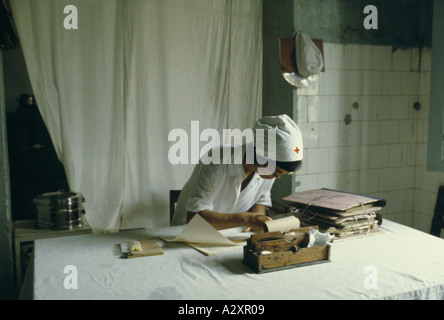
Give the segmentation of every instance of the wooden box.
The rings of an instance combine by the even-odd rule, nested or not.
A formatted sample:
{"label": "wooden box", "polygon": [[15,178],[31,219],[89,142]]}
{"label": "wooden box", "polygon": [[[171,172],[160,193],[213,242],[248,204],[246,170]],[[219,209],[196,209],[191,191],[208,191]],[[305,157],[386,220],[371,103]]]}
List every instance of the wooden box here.
{"label": "wooden box", "polygon": [[262,273],[279,270],[305,266],[319,263],[330,262],[331,245],[327,244],[322,246],[307,247],[309,240],[309,233],[310,227],[291,230],[290,232],[295,232],[298,236],[289,242],[284,237],[284,233],[280,232],[271,232],[254,234],[247,240],[247,244],[244,248],[244,252],[243,263],[258,273]]}

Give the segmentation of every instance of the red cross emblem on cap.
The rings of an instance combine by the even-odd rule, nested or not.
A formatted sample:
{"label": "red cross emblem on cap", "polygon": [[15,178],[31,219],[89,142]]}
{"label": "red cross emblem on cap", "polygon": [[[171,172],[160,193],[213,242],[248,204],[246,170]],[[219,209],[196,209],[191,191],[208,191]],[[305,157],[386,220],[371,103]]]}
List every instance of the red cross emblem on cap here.
{"label": "red cross emblem on cap", "polygon": [[294,151],[298,154],[298,153],[300,150],[297,146]]}

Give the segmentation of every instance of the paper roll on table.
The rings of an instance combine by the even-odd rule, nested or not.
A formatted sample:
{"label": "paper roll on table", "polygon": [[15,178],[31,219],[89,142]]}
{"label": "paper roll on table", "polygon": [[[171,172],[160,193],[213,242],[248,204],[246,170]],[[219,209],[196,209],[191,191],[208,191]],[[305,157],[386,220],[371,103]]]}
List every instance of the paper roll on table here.
{"label": "paper roll on table", "polygon": [[294,216],[290,216],[283,218],[269,221],[265,222],[264,231],[267,232],[272,232],[279,231],[283,233],[290,231],[290,230],[300,228],[300,220]]}

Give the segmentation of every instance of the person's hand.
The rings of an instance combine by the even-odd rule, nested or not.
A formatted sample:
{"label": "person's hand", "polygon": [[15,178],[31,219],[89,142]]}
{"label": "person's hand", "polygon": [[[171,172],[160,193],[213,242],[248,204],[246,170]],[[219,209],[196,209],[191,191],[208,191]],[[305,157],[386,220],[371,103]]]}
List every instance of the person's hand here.
{"label": "person's hand", "polygon": [[265,222],[273,220],[272,219],[272,218],[268,216],[251,212],[246,212],[246,228],[242,231],[247,232],[251,232],[249,231],[256,232],[263,232],[264,230],[264,226]]}

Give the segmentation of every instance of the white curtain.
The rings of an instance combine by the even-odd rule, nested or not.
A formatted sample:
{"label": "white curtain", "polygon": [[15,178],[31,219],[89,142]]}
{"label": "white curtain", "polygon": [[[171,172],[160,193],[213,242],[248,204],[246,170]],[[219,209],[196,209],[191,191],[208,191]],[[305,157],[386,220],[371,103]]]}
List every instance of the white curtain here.
{"label": "white curtain", "polygon": [[[169,224],[168,190],[181,188],[191,173],[193,163],[173,165],[168,161],[168,150],[175,143],[168,140],[169,131],[178,128],[184,129],[191,139],[191,121],[199,121],[199,129],[212,128],[221,131],[225,128],[248,128],[261,114],[262,59],[261,0],[55,0],[12,0],[11,4],[32,86],[40,111],[49,131],[60,159],[64,165],[71,190],[81,192],[85,198],[86,217],[94,230],[112,230],[124,228],[165,226]],[[64,13],[64,7],[72,4],[77,8],[78,29],[65,29],[63,23],[68,14]]]}

